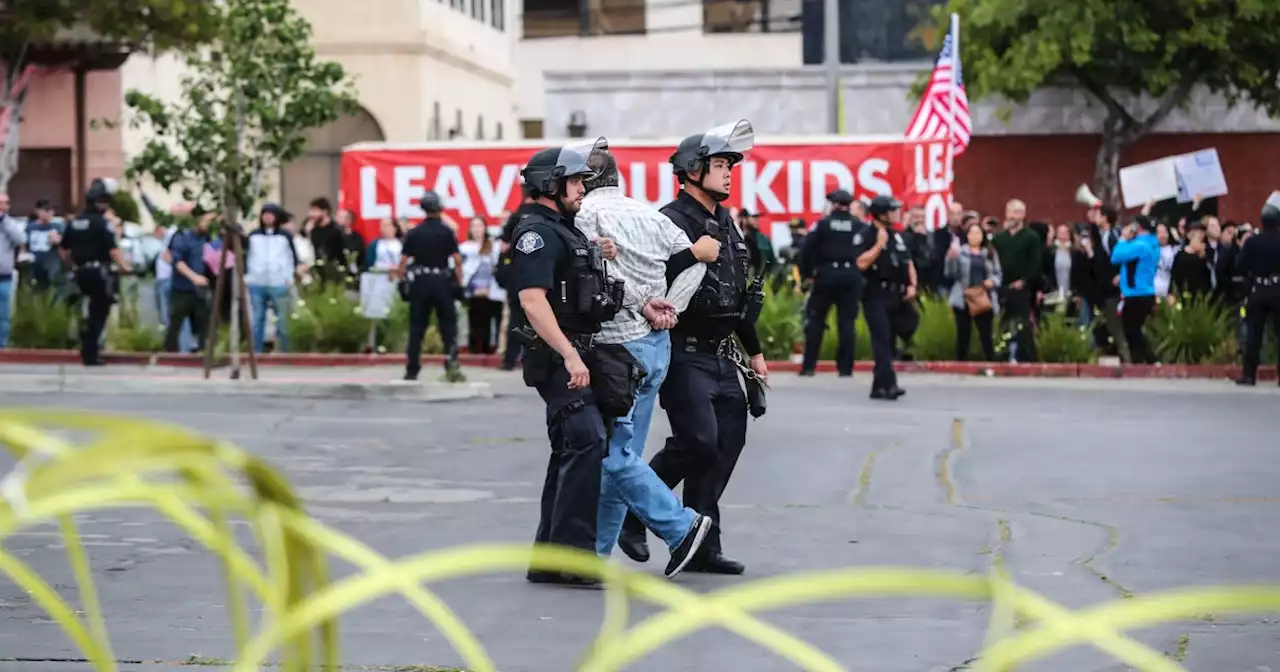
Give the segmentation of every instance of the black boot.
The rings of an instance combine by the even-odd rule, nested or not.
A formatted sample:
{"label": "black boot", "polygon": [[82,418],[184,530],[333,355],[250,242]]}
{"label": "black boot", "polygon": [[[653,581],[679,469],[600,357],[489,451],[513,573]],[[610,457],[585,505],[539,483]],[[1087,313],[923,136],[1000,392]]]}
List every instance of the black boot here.
{"label": "black boot", "polygon": [[1241,386],[1247,386],[1251,387],[1256,386],[1256,376],[1247,374],[1245,374],[1235,380],[1236,385]]}
{"label": "black boot", "polygon": [[721,545],[719,524],[713,524],[704,541],[700,550],[686,567],[684,571],[702,573],[728,575],[739,575],[744,573],[746,567],[741,563],[724,556]]}
{"label": "black boot", "polygon": [[647,542],[647,531],[642,522],[632,513],[628,512],[618,539],[617,546],[628,557],[634,561],[642,563],[647,562],[650,557],[650,551]]}

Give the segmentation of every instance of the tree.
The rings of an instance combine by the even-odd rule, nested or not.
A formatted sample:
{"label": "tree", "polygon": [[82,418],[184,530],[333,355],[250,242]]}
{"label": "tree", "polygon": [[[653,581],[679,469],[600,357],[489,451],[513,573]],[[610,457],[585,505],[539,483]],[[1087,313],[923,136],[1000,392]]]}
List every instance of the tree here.
{"label": "tree", "polygon": [[1036,90],[1046,86],[1079,86],[1106,109],[1101,146],[1095,162],[1094,189],[1105,201],[1116,204],[1121,150],[1151,131],[1175,110],[1186,106],[1198,90],[1222,95],[1229,101],[1255,104],[1273,115],[1280,113],[1280,4],[1270,0],[1042,0],[952,0],[936,14],[940,23],[953,11],[961,16],[961,50],[970,100],[999,95],[1012,104],[1025,103]]}
{"label": "tree", "polygon": [[227,221],[236,221],[266,198],[268,175],[301,154],[306,145],[305,131],[328,124],[359,109],[350,82],[340,64],[318,60],[311,44],[311,26],[290,7],[288,0],[228,0],[224,17],[213,46],[186,54],[187,74],[181,84],[187,98],[168,103],[131,89],[124,97],[132,125],[150,131],[152,138],[129,165],[130,178],[146,174],[166,191],[180,186],[185,199],[207,206],[216,205]]}
{"label": "tree", "polygon": [[216,4],[186,0],[135,0],[129,3],[115,0],[0,0],[0,87],[0,191],[4,191],[17,170],[21,115],[30,79],[38,65],[64,65],[32,63],[33,48],[56,39],[60,31],[81,27],[93,32],[98,37],[132,50],[164,50],[203,42],[212,35],[220,12]]}

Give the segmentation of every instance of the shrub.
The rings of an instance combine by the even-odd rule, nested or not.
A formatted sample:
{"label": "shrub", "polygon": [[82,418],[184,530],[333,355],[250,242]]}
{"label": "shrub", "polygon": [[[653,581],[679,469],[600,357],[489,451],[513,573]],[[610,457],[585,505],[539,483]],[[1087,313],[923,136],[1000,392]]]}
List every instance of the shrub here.
{"label": "shrub", "polygon": [[163,325],[149,325],[127,324],[123,320],[119,325],[108,329],[107,347],[108,351],[119,352],[127,352],[150,353],[163,351],[165,329]]}
{"label": "shrub", "polygon": [[[914,337],[914,346],[909,350],[917,361],[950,361],[956,359],[956,343],[957,333],[955,317],[946,298],[926,294],[919,297],[916,302],[916,309],[919,316],[919,327]],[[973,329],[970,345],[970,359],[980,360],[982,356],[976,328]]]}
{"label": "shrub", "polygon": [[1095,354],[1090,342],[1089,332],[1079,328],[1062,313],[1051,312],[1043,315],[1038,327],[1035,340],[1039,361],[1046,363],[1088,363],[1093,361]]}
{"label": "shrub", "polygon": [[15,288],[16,292],[14,309],[11,318],[10,346],[17,348],[70,349],[78,347],[78,323],[73,308],[64,300],[59,298],[54,290],[37,290],[24,284]]}
{"label": "shrub", "polygon": [[766,286],[766,297],[761,314],[756,326],[765,358],[771,361],[786,360],[790,358],[796,345],[803,342],[803,296],[791,289],[784,286],[776,292]]}
{"label": "shrub", "polygon": [[1161,304],[1148,325],[1148,334],[1157,356],[1163,362],[1171,364],[1198,364],[1208,359],[1224,340],[1235,337],[1231,316],[1208,296],[1184,296],[1173,305]]}

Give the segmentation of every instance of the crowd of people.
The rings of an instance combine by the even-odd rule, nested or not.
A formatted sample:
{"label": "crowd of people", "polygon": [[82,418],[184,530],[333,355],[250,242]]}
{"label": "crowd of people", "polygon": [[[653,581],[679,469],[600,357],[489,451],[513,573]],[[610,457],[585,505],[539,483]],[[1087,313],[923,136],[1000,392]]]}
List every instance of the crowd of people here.
{"label": "crowd of people", "polygon": [[[1087,210],[1082,222],[1058,223],[1029,219],[1027,205],[1016,199],[1008,202],[1002,217],[984,215],[953,201],[945,228],[927,231],[923,211],[916,207],[903,212],[900,230],[919,280],[920,291],[944,298],[953,311],[956,327],[955,360],[969,361],[975,331],[984,361],[1036,362],[1035,330],[1046,314],[1057,311],[1088,332],[1092,343],[1101,355],[1118,357],[1123,363],[1156,363],[1157,358],[1142,331],[1153,311],[1171,309],[1180,301],[1198,296],[1216,302],[1234,321],[1241,352],[1246,349],[1247,327],[1240,314],[1249,290],[1245,271],[1237,264],[1243,244],[1258,231],[1252,223],[1218,219],[1197,198],[1187,211],[1168,221],[1152,219],[1154,240],[1159,251],[1151,293],[1155,300],[1149,308],[1140,311],[1141,301],[1123,301],[1120,265],[1113,263],[1112,252],[1121,240],[1142,230],[1123,225],[1117,209],[1100,204]],[[775,253],[771,240],[754,225],[755,216],[745,211],[739,215],[756,244],[751,251],[755,270],[774,276],[774,286],[808,287],[799,274],[799,258],[807,227],[801,219],[790,222],[791,244]],[[898,357],[910,360],[911,320],[899,332]],[[854,216],[866,219],[865,203],[853,202]]]}

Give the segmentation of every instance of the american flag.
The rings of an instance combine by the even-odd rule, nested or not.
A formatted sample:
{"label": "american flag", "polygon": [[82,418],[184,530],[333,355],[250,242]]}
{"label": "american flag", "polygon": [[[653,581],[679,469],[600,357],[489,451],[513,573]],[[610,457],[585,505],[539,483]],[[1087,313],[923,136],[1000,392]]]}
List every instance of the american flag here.
{"label": "american flag", "polygon": [[950,138],[954,156],[962,155],[971,140],[972,124],[962,74],[960,57],[955,47],[959,21],[953,21],[951,30],[946,36],[929,82],[923,94],[920,105],[906,131],[906,137],[911,140],[937,140]]}

